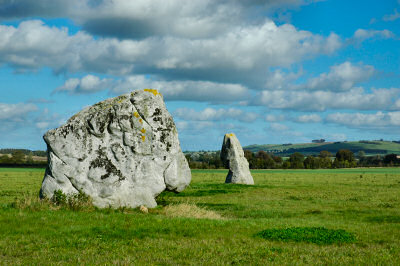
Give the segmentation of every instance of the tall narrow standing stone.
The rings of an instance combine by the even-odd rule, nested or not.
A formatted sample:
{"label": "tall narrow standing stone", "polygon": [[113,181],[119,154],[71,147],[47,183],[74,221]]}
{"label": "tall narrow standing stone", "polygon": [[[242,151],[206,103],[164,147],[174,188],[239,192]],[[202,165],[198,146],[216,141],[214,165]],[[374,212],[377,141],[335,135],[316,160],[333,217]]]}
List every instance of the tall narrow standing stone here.
{"label": "tall narrow standing stone", "polygon": [[221,159],[223,162],[225,167],[229,168],[229,172],[226,178],[225,183],[230,183],[247,184],[251,185],[255,183],[249,169],[249,164],[247,160],[244,156],[244,152],[237,137],[232,133],[228,134],[225,134],[221,151]]}

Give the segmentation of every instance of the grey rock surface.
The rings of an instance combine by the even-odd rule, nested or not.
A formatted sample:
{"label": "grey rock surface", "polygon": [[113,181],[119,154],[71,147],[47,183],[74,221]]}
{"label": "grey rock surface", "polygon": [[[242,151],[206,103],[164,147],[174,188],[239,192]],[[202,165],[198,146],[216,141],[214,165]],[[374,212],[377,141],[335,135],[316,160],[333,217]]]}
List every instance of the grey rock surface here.
{"label": "grey rock surface", "polygon": [[144,206],[152,208],[156,206],[155,197],[166,189],[178,192],[182,191],[191,182],[191,173],[185,157],[181,150],[176,127],[172,118],[165,106],[162,96],[157,90],[147,89],[136,91],[100,102],[83,110],[72,117],[63,126],[47,132],[44,137],[48,150],[48,164],[40,192],[40,196],[51,198],[55,190],[61,190],[67,194],[83,192],[91,197],[95,206],[102,207],[111,207],[115,208],[123,206],[132,207]]}
{"label": "grey rock surface", "polygon": [[225,167],[230,169],[229,170],[225,183],[249,184],[250,185],[254,184],[254,181],[249,169],[249,164],[247,160],[244,156],[244,152],[237,137],[233,133],[225,134],[222,146],[221,153],[221,159],[223,162]]}

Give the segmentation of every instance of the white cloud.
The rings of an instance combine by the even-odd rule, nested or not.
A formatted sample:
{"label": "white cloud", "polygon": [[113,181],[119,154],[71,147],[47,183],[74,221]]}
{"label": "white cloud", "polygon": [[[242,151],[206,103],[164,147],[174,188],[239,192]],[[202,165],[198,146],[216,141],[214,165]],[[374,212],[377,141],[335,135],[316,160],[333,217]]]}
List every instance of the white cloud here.
{"label": "white cloud", "polygon": [[388,30],[371,30],[359,29],[357,30],[356,30],[352,38],[354,41],[361,42],[368,39],[378,39],[376,38],[387,39],[394,38],[395,36],[396,35],[392,32]]}
{"label": "white cloud", "polygon": [[228,119],[237,120],[243,122],[251,122],[255,121],[258,117],[257,113],[250,112],[246,112],[240,109],[233,108],[223,109],[224,108],[217,109],[211,108],[207,108],[201,111],[197,111],[193,109],[185,108],[180,108],[176,110],[175,109],[174,114],[178,117],[185,120],[200,121],[224,121]]}
{"label": "white cloud", "polygon": [[63,86],[56,88],[55,92],[63,91],[68,92],[72,94],[77,94],[92,93],[107,89],[111,84],[111,80],[109,79],[100,79],[99,77],[91,75],[87,75],[80,79],[78,78],[73,78],[66,80],[66,81]]}
{"label": "white cloud", "polygon": [[137,0],[133,1],[123,0],[104,0],[100,1],[84,0],[38,0],[34,1],[28,0],[1,0],[0,18],[7,19],[12,19],[35,17],[70,17],[87,32],[102,36],[112,36],[120,38],[144,38],[154,36],[174,36],[184,38],[213,38],[229,31],[233,27],[248,25],[258,21],[266,11],[307,4],[315,1],[293,0],[275,0],[261,1],[257,0],[243,1],[229,1],[195,0],[188,1],[174,0]]}
{"label": "white cloud", "polygon": [[394,9],[394,13],[389,15],[385,15],[383,18],[384,21],[394,21],[400,18],[400,13],[396,10],[398,9]]}
{"label": "white cloud", "polygon": [[294,89],[297,87],[294,85],[290,83],[292,82],[299,78],[303,73],[302,69],[300,69],[297,73],[291,72],[287,73],[281,70],[282,69],[278,69],[276,70],[268,73],[266,78],[267,80],[264,87],[265,89],[274,90],[290,89]]}
{"label": "white cloud", "polygon": [[400,89],[372,89],[370,93],[366,92],[361,88],[354,88],[345,92],[317,91],[285,91],[281,90],[271,91],[262,91],[252,103],[256,105],[262,105],[274,109],[286,109],[306,111],[324,111],[330,109],[342,109],[365,110],[395,110],[399,108],[394,103],[400,96]]}
{"label": "white cloud", "polygon": [[283,124],[277,123],[271,123],[269,127],[272,131],[278,131],[276,132],[285,131],[289,130],[289,127]]}
{"label": "white cloud", "polygon": [[270,115],[266,115],[265,120],[268,122],[273,122],[284,121],[286,119],[285,115],[282,114],[278,115],[268,114]]}
{"label": "white cloud", "polygon": [[50,67],[56,72],[80,72],[103,73],[114,75],[141,74],[151,74],[168,79],[204,80],[217,82],[251,84],[255,87],[263,87],[266,81],[265,72],[269,67],[280,66],[288,66],[296,62],[321,54],[330,53],[338,49],[341,45],[337,35],[333,33],[326,38],[306,31],[299,31],[294,26],[287,24],[278,26],[273,22],[268,20],[259,25],[239,26],[222,35],[218,35],[214,38],[200,39],[188,39],[169,36],[139,40],[119,40],[111,38],[94,38],[86,33],[82,32],[70,35],[66,29],[45,26],[42,21],[22,21],[18,27],[0,25],[0,63],[7,64],[20,71],[35,70],[44,67]]}
{"label": "white cloud", "polygon": [[321,117],[317,114],[310,114],[306,115],[303,115],[299,116],[294,120],[301,123],[317,123],[322,121]]}
{"label": "white cloud", "polygon": [[326,119],[327,122],[332,123],[343,125],[354,128],[382,129],[390,128],[396,132],[400,132],[400,111],[392,112],[383,112],[379,111],[376,113],[339,113],[329,114]]}
{"label": "white cloud", "polygon": [[344,91],[350,90],[357,83],[362,82],[367,80],[374,74],[375,70],[373,66],[369,65],[355,65],[347,61],[343,63],[338,65],[332,66],[329,73],[323,73],[318,77],[310,79],[307,83],[301,86],[308,89],[319,90]]}
{"label": "white cloud", "polygon": [[131,91],[134,89],[151,88],[158,89],[163,95],[165,100],[182,100],[191,101],[222,102],[238,101],[248,99],[250,95],[247,88],[238,84],[228,84],[203,81],[159,81],[150,79],[140,75],[138,76],[129,76],[115,83],[111,90],[115,93],[118,94]]}
{"label": "white cloud", "polygon": [[170,100],[203,101],[221,103],[226,102],[248,100],[250,94],[248,89],[242,85],[234,84],[227,84],[203,81],[170,81],[154,80],[143,75],[127,76],[122,79],[101,79],[95,76],[89,75],[81,79],[75,78],[69,79],[61,86],[53,92],[67,92],[71,94],[90,93],[108,89],[112,94],[120,94],[129,92],[136,89],[153,88],[159,90],[163,95],[165,100]]}
{"label": "white cloud", "polygon": [[10,104],[4,103],[0,103],[0,121],[2,121],[23,122],[27,120],[29,115],[33,112],[37,111],[38,109],[36,105],[30,103],[26,104],[24,103]]}

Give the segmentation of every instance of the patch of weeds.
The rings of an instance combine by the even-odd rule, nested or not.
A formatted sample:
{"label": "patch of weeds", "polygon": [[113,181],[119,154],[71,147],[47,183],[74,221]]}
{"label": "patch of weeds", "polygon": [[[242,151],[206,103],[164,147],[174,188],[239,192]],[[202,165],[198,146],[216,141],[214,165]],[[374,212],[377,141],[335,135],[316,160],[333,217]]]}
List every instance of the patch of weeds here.
{"label": "patch of weeds", "polygon": [[313,215],[316,214],[320,214],[324,213],[320,210],[316,209],[317,210],[309,210],[304,213],[309,214]]}
{"label": "patch of weeds", "polygon": [[306,242],[318,244],[332,244],[351,243],[356,240],[354,235],[341,229],[339,230],[328,229],[323,227],[291,227],[293,228],[275,229],[268,229],[260,232],[255,235],[268,240],[285,241]]}
{"label": "patch of weeds", "polygon": [[276,218],[290,218],[296,216],[296,214],[294,213],[285,212],[268,210],[260,210],[248,209],[245,211],[239,212],[234,214],[235,217],[240,218],[269,218],[267,219]]}
{"label": "patch of weeds", "polygon": [[297,200],[295,201],[303,200],[299,197],[294,196],[290,196],[285,199],[292,200]]}
{"label": "patch of weeds", "polygon": [[53,196],[51,199],[51,201],[54,205],[58,206],[72,210],[80,210],[92,207],[92,201],[90,197],[81,191],[78,192],[80,193],[74,194],[66,194],[61,191],[63,190],[55,190]]}
{"label": "patch of weeds", "polygon": [[220,194],[237,193],[241,193],[240,192],[239,190],[217,189],[211,189],[209,190],[193,190],[185,191],[175,195],[175,196],[180,197],[188,197],[192,196],[193,197],[197,197],[210,196]]}
{"label": "patch of weeds", "polygon": [[381,203],[377,205],[379,206],[377,207],[386,208],[394,208],[394,205],[389,203]]}
{"label": "patch of weeds", "polygon": [[197,184],[190,187],[193,189],[201,189],[206,190],[204,189],[219,190],[235,190],[235,191],[239,190],[243,190],[251,188],[252,188],[256,187],[252,185],[238,184],[229,184],[223,183],[219,184],[199,183],[201,184]]}
{"label": "patch of weeds", "polygon": [[351,198],[347,199],[347,201],[350,201],[359,202],[359,199],[356,197]]}
{"label": "patch of weeds", "polygon": [[283,251],[283,249],[279,247],[271,247],[270,250],[271,252],[282,253]]}
{"label": "patch of weeds", "polygon": [[212,210],[221,211],[241,211],[245,209],[246,207],[242,205],[234,204],[226,204],[220,203],[222,204],[216,203],[197,203],[196,205],[200,207],[204,207]]}
{"label": "patch of weeds", "polygon": [[396,215],[388,215],[384,216],[376,216],[368,217],[365,219],[369,222],[374,222],[383,223],[381,222],[390,223],[400,223],[400,216]]}

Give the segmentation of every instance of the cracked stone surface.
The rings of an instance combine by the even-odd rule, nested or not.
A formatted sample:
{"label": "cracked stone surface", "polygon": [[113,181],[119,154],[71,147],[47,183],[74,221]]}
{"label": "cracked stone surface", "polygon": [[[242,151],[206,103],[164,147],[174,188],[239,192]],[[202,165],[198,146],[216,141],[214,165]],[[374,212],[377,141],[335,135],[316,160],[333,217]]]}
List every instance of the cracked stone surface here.
{"label": "cracked stone surface", "polygon": [[40,196],[51,198],[55,190],[61,190],[68,195],[81,191],[93,198],[93,204],[101,208],[110,207],[115,208],[125,206],[134,208],[142,205],[152,208],[156,206],[155,197],[165,190],[180,192],[188,186],[191,180],[191,173],[185,157],[181,150],[177,130],[172,117],[166,109],[162,96],[157,90],[147,89],[136,91],[100,102],[83,110],[72,117],[61,127],[48,131],[44,136],[48,151],[48,164],[42,184]]}
{"label": "cracked stone surface", "polygon": [[229,170],[225,183],[229,183],[246,184],[253,185],[254,181],[249,169],[249,164],[247,160],[244,156],[244,152],[240,143],[235,134],[231,133],[229,134],[225,134],[221,150],[221,159],[223,162],[225,167],[230,169]]}

